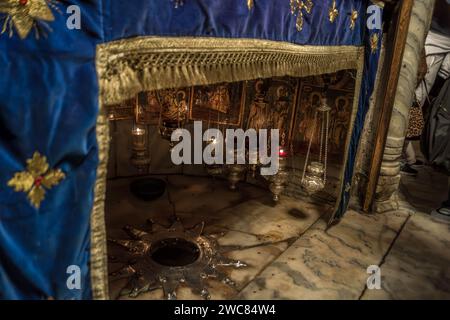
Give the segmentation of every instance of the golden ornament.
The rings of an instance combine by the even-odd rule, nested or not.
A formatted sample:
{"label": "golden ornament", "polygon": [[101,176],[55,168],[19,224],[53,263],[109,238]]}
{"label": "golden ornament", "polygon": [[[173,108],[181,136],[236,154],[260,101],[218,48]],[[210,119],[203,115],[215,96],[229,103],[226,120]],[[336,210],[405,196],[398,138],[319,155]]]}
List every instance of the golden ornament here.
{"label": "golden ornament", "polygon": [[46,191],[59,184],[61,180],[65,178],[65,174],[59,169],[49,169],[49,165],[45,156],[42,156],[39,152],[35,152],[32,158],[27,160],[27,170],[21,172],[17,172],[12,179],[8,181],[7,185],[14,188],[15,192],[23,192],[27,193],[30,202],[35,208],[39,208],[42,201],[44,200]]}
{"label": "golden ornament", "polygon": [[251,10],[254,6],[254,0],[247,0],[247,5],[249,10]]}
{"label": "golden ornament", "polygon": [[339,12],[336,6],[336,1],[334,0],[332,5],[329,10],[329,21],[332,23],[334,23],[339,14]]}
{"label": "golden ornament", "polygon": [[351,16],[350,29],[353,30],[354,30],[355,26],[356,26],[356,22],[359,16],[358,11],[354,10],[352,10]]}
{"label": "golden ornament", "polygon": [[52,0],[4,0],[0,2],[0,13],[4,13],[7,15],[2,27],[1,34],[7,32],[11,38],[15,29],[21,39],[25,39],[29,34],[32,28],[35,28],[37,39],[39,36],[39,32],[37,28],[37,22],[52,22],[55,18],[52,12],[51,8],[56,8],[56,1]]}
{"label": "golden ornament", "polygon": [[370,39],[370,45],[372,54],[375,54],[377,52],[378,48],[379,37],[377,33],[372,34],[372,35]]}
{"label": "golden ornament", "polygon": [[296,27],[298,31],[302,31],[303,30],[304,20],[304,15],[303,11],[304,11],[308,14],[311,14],[312,10],[314,4],[313,4],[312,0],[290,0],[290,4],[291,12],[292,15],[297,15],[296,23]]}

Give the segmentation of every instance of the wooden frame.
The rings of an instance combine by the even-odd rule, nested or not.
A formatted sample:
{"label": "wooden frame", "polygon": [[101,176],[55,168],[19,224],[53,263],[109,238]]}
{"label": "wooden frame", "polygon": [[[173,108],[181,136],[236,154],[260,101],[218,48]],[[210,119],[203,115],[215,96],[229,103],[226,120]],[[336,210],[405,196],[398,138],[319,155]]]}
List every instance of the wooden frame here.
{"label": "wooden frame", "polygon": [[376,133],[374,149],[369,169],[369,177],[363,202],[363,211],[367,212],[371,210],[375,198],[376,188],[378,183],[381,167],[384,152],[392,114],[393,110],[394,101],[397,89],[400,72],[402,65],[402,60],[407,38],[411,15],[414,1],[409,0],[399,1],[396,8],[398,13],[394,15],[394,20],[388,33],[387,41],[385,65],[383,69],[385,70],[382,76],[378,102],[377,103],[381,105],[378,119],[375,119],[376,127]]}

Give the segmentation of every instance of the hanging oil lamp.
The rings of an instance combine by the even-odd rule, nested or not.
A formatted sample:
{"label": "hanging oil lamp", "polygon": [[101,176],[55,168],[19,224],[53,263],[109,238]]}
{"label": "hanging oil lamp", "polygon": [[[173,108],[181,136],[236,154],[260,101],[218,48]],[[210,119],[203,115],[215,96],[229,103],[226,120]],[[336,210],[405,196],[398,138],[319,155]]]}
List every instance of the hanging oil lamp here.
{"label": "hanging oil lamp", "polygon": [[[303,189],[309,194],[314,194],[324,189],[326,185],[327,177],[328,144],[329,131],[330,113],[331,109],[328,105],[327,100],[324,96],[321,100],[321,104],[317,109],[315,113],[312,133],[310,139],[303,172],[301,183]],[[319,143],[319,153],[317,161],[311,161],[311,150],[318,126],[320,120],[320,131],[318,139]]]}

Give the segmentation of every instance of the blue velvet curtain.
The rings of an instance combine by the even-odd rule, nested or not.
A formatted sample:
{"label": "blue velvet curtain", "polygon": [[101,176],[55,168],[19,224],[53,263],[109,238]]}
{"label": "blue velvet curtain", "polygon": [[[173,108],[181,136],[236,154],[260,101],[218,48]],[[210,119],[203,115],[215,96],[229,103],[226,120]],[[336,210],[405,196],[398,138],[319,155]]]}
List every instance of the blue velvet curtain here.
{"label": "blue velvet curtain", "polygon": [[[95,63],[97,44],[137,36],[197,36],[265,39],[312,45],[367,45],[371,32],[366,29],[366,8],[371,3],[367,0],[336,0],[339,15],[334,23],[329,22],[328,13],[333,0],[315,1],[311,14],[304,12],[304,28],[299,32],[295,26],[296,17],[291,14],[289,0],[255,0],[254,9],[248,10],[246,0],[185,0],[185,4],[177,9],[171,0],[131,0],[127,1],[109,0],[62,0],[57,3],[59,11],[51,9],[55,21],[46,21],[44,17],[32,16],[35,26],[23,40],[19,35],[13,23],[21,23],[11,12],[0,8],[0,22],[12,18],[12,29],[0,34],[0,299],[90,299],[92,295],[89,270],[90,252],[90,220],[98,162],[98,150],[95,127],[98,110],[99,89]],[[355,153],[372,90],[378,59],[378,53],[372,54],[368,49],[357,122],[354,130],[344,184],[351,180]],[[65,10],[71,5],[78,5],[81,10],[81,29],[70,30],[66,24],[69,15]],[[79,266],[81,273],[81,289],[70,289],[66,283],[69,276],[66,269],[72,265]],[[32,164],[26,162],[37,152],[44,157],[49,166],[36,173]],[[60,170],[65,176],[52,185],[44,184],[52,170]],[[45,194],[38,206],[30,200],[30,194],[44,186]],[[19,186],[11,182],[14,177],[22,178],[33,173],[31,184]],[[356,10],[359,16],[353,31],[349,28],[352,10]],[[344,192],[338,216],[345,212],[349,195]]]}

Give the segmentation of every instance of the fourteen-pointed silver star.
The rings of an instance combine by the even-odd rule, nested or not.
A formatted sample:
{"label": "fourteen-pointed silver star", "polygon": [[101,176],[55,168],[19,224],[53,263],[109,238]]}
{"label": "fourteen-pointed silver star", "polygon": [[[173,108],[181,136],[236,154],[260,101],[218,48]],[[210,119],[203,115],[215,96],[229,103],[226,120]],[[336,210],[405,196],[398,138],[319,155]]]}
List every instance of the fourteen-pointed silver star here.
{"label": "fourteen-pointed silver star", "polygon": [[123,240],[109,240],[113,243],[126,250],[124,255],[110,257],[111,262],[121,262],[126,264],[122,268],[110,273],[110,280],[114,281],[119,279],[128,278],[128,283],[119,294],[137,298],[138,295],[155,289],[162,288],[166,299],[173,300],[177,298],[177,290],[180,285],[190,287],[193,293],[201,296],[205,299],[210,299],[207,283],[207,279],[216,279],[234,288],[234,282],[228,277],[224,269],[228,267],[240,268],[247,267],[245,263],[228,258],[222,254],[236,247],[221,247],[213,237],[203,235],[204,223],[200,223],[191,229],[185,229],[178,219],[168,229],[150,220],[148,220],[148,230],[139,230],[127,225],[124,229],[131,239]]}

